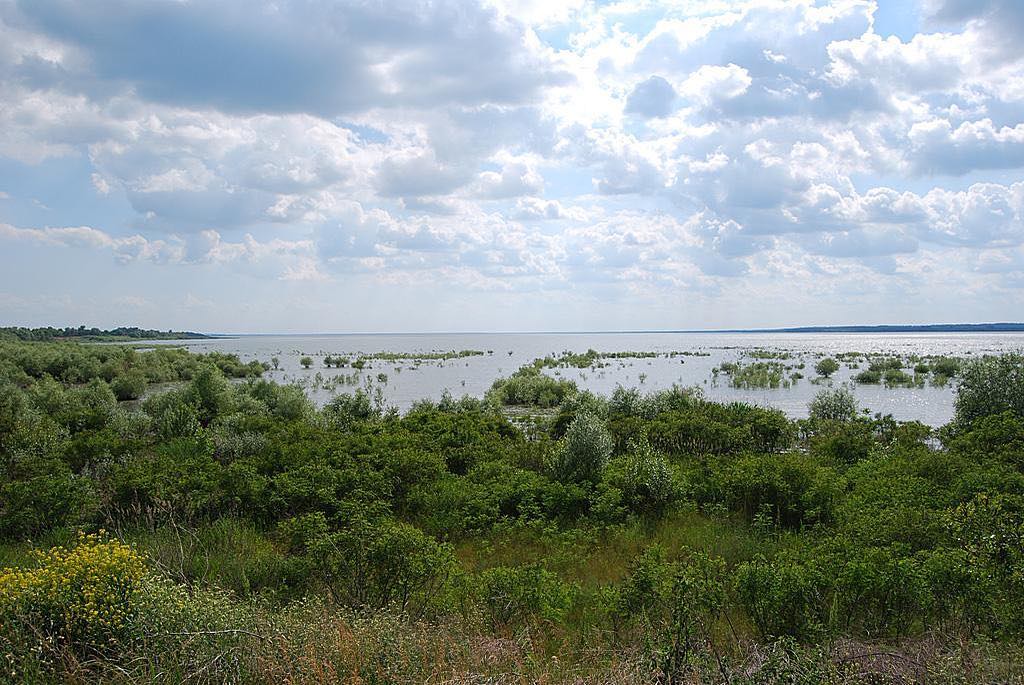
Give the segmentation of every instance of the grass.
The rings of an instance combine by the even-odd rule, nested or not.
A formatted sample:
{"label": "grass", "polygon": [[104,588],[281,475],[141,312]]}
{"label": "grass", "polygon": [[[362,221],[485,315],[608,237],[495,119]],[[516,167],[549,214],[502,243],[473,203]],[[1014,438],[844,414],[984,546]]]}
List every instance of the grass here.
{"label": "grass", "polygon": [[176,525],[166,525],[156,529],[136,528],[125,531],[124,538],[149,558],[164,574],[178,582],[219,587],[244,597],[257,593],[270,597],[291,595],[293,588],[289,582],[287,559],[285,553],[259,531],[252,523],[232,518],[221,518],[193,529]]}
{"label": "grass", "polygon": [[630,564],[644,549],[654,544],[661,545],[669,559],[677,558],[689,551],[702,551],[723,559],[730,568],[759,554],[770,555],[798,543],[794,533],[767,536],[731,518],[711,518],[697,511],[672,512],[653,525],[638,521],[597,531],[578,529],[556,532],[541,527],[518,526],[458,544],[456,553],[464,568],[472,572],[500,565],[520,565],[543,562],[566,580],[592,588],[619,581],[626,576]]}
{"label": "grass", "polygon": [[[466,583],[486,567],[540,563],[558,575],[573,598],[568,614],[556,623],[542,619],[496,628],[472,604],[429,620],[417,620],[387,611],[361,613],[333,606],[322,593],[306,591],[304,600],[273,593],[273,581],[255,582],[255,578],[282,578],[281,553],[252,524],[228,518],[189,529],[174,525],[126,530],[124,534],[159,576],[150,577],[129,639],[103,655],[71,650],[60,643],[42,643],[37,662],[18,662],[0,676],[0,682],[145,683],[170,682],[318,683],[323,682],[390,683],[421,682],[456,683],[665,683],[658,669],[663,636],[645,634],[643,624],[611,625],[603,606],[603,589],[626,578],[634,558],[653,543],[662,547],[669,561],[699,550],[724,559],[732,567],[761,554],[772,556],[806,542],[806,533],[765,533],[735,519],[710,516],[683,508],[650,525],[638,519],[616,527],[561,530],[541,525],[518,525],[458,545],[457,554],[467,572]],[[1017,645],[955,640],[933,633],[898,642],[866,642],[845,638],[819,646],[755,640],[753,627],[733,605],[708,627],[707,638],[714,649],[696,653],[672,682],[749,684],[790,683],[1022,683],[1022,655]],[[30,544],[0,546],[2,565],[28,563]],[[71,534],[58,531],[41,543],[45,546],[59,543]],[[6,649],[0,630],[0,657]]]}

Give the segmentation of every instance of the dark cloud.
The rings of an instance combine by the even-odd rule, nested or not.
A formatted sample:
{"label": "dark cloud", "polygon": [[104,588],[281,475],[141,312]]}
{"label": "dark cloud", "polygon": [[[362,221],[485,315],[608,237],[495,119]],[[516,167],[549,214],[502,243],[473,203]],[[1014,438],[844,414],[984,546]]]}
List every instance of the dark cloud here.
{"label": "dark cloud", "polygon": [[677,96],[676,91],[670,83],[660,76],[654,75],[636,85],[628,97],[625,109],[626,113],[633,113],[650,118],[669,116],[673,110],[673,105]]}
{"label": "dark cloud", "polygon": [[[208,107],[234,112],[304,112],[328,116],[380,107],[528,102],[546,85],[566,82],[567,76],[525,48],[523,27],[500,18],[491,10],[457,2],[420,3],[370,2],[333,3],[320,0],[287,0],[275,3],[234,0],[212,3],[191,3],[171,1],[96,0],[87,4],[70,0],[31,0],[18,2],[22,23],[81,49],[97,79],[124,83],[146,99],[178,105]],[[31,75],[36,79],[58,80],[60,75],[35,66]]]}
{"label": "dark cloud", "polygon": [[942,27],[958,27],[965,22],[972,21],[990,36],[992,43],[989,48],[994,52],[994,56],[1018,59],[1024,55],[1024,43],[1020,40],[1024,31],[1024,3],[1019,0],[925,0],[926,17],[932,22]]}
{"label": "dark cloud", "polygon": [[473,170],[470,166],[457,166],[441,163],[432,153],[429,152],[410,157],[402,156],[389,158],[383,162],[377,172],[374,186],[380,195],[386,197],[420,197],[447,194],[464,185],[472,178]]}

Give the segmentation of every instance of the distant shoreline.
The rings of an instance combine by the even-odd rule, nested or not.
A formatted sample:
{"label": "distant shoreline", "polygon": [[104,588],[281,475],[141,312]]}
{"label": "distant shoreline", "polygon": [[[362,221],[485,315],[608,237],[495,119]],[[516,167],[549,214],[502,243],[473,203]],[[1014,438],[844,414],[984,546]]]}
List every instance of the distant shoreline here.
{"label": "distant shoreline", "polygon": [[624,330],[528,331],[438,331],[372,332],[323,332],[289,333],[274,332],[260,333],[218,333],[204,334],[208,338],[272,337],[322,337],[345,336],[438,336],[461,335],[576,335],[599,334],[734,334],[783,333],[1001,333],[1024,333],[1024,323],[1000,322],[996,323],[962,324],[899,324],[865,325],[809,326],[771,328],[704,329]]}
{"label": "distant shoreline", "polygon": [[903,325],[899,324],[885,325],[850,325],[828,326],[809,326],[767,329],[747,329],[735,331],[719,331],[723,332],[774,332],[797,333],[897,333],[936,332],[1024,332],[1024,323],[1004,323],[962,324],[935,324]]}

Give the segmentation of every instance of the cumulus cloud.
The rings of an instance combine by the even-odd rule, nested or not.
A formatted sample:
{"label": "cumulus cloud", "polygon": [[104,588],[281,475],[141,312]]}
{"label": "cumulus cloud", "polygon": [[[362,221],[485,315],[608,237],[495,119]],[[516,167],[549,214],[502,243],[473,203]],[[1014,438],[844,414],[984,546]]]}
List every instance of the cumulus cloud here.
{"label": "cumulus cloud", "polygon": [[635,113],[645,117],[663,117],[669,115],[673,110],[673,105],[677,95],[673,86],[661,76],[653,75],[635,86],[626,101],[625,111],[629,113]]}
{"label": "cumulus cloud", "polygon": [[280,279],[299,289],[326,280],[395,284],[450,283],[477,290],[570,292],[603,300],[625,293],[642,301],[676,291],[735,304],[752,284],[783,302],[790,292],[868,299],[874,287],[913,295],[917,282],[955,284],[949,292],[1022,291],[1020,252],[1024,239],[1024,58],[1019,39],[1024,13],[1012,0],[926,0],[918,35],[882,36],[870,0],[666,4],[489,0],[479,3],[170,2],[16,0],[0,5],[0,165],[17,183],[4,184],[6,221],[47,228],[0,225],[0,241],[43,249],[87,251],[138,267],[206,269]]}
{"label": "cumulus cloud", "polygon": [[[307,264],[306,257],[313,253],[313,243],[304,240],[290,241],[276,238],[262,242],[247,234],[238,242],[225,241],[217,231],[207,230],[190,237],[171,236],[167,239],[148,239],[141,235],[116,236],[102,230],[87,226],[71,227],[22,228],[0,223],[0,239],[16,241],[42,246],[104,251],[109,252],[118,263],[148,262],[165,265],[198,264],[213,264],[229,266],[262,266],[266,275],[283,277],[298,265]],[[284,275],[277,273],[283,269]]]}
{"label": "cumulus cloud", "polygon": [[86,3],[69,0],[35,0],[18,2],[18,22],[72,46],[100,80],[124,83],[149,100],[241,112],[309,113],[328,116],[374,108],[444,103],[477,104],[488,102],[507,104],[528,101],[545,85],[565,81],[568,77],[542,55],[533,51],[521,26],[484,7],[451,2],[422,5],[397,2],[327,4],[314,2],[252,3],[235,0],[213,4],[172,2],[138,3],[127,0],[102,0]]}
{"label": "cumulus cloud", "polygon": [[377,192],[384,197],[419,197],[446,194],[452,192],[466,184],[472,176],[472,169],[467,166],[449,164],[439,160],[431,150],[420,153],[416,152],[397,154],[385,159],[377,170],[375,185]]}
{"label": "cumulus cloud", "polygon": [[1007,126],[996,128],[990,119],[964,122],[955,127],[946,119],[934,119],[913,124],[908,134],[911,146],[907,156],[913,168],[918,173],[959,175],[978,169],[1012,169],[1024,166],[1024,123],[1011,127]]}
{"label": "cumulus cloud", "polygon": [[476,194],[483,198],[492,199],[499,199],[542,194],[544,187],[544,179],[534,168],[527,164],[519,162],[514,162],[505,165],[500,173],[489,171],[482,172],[478,178]]}

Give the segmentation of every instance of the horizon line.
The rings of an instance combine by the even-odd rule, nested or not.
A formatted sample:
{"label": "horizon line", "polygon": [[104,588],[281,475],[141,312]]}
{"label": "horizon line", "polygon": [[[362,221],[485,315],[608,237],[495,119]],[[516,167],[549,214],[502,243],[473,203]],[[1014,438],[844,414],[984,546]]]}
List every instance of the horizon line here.
{"label": "horizon line", "polygon": [[211,332],[202,334],[214,337],[255,336],[370,336],[463,335],[570,335],[593,334],[705,334],[742,333],[826,333],[921,332],[1024,332],[1024,322],[986,322],[978,323],[881,324],[806,325],[763,328],[679,329],[625,329],[537,330],[504,330],[390,331],[310,332]]}

